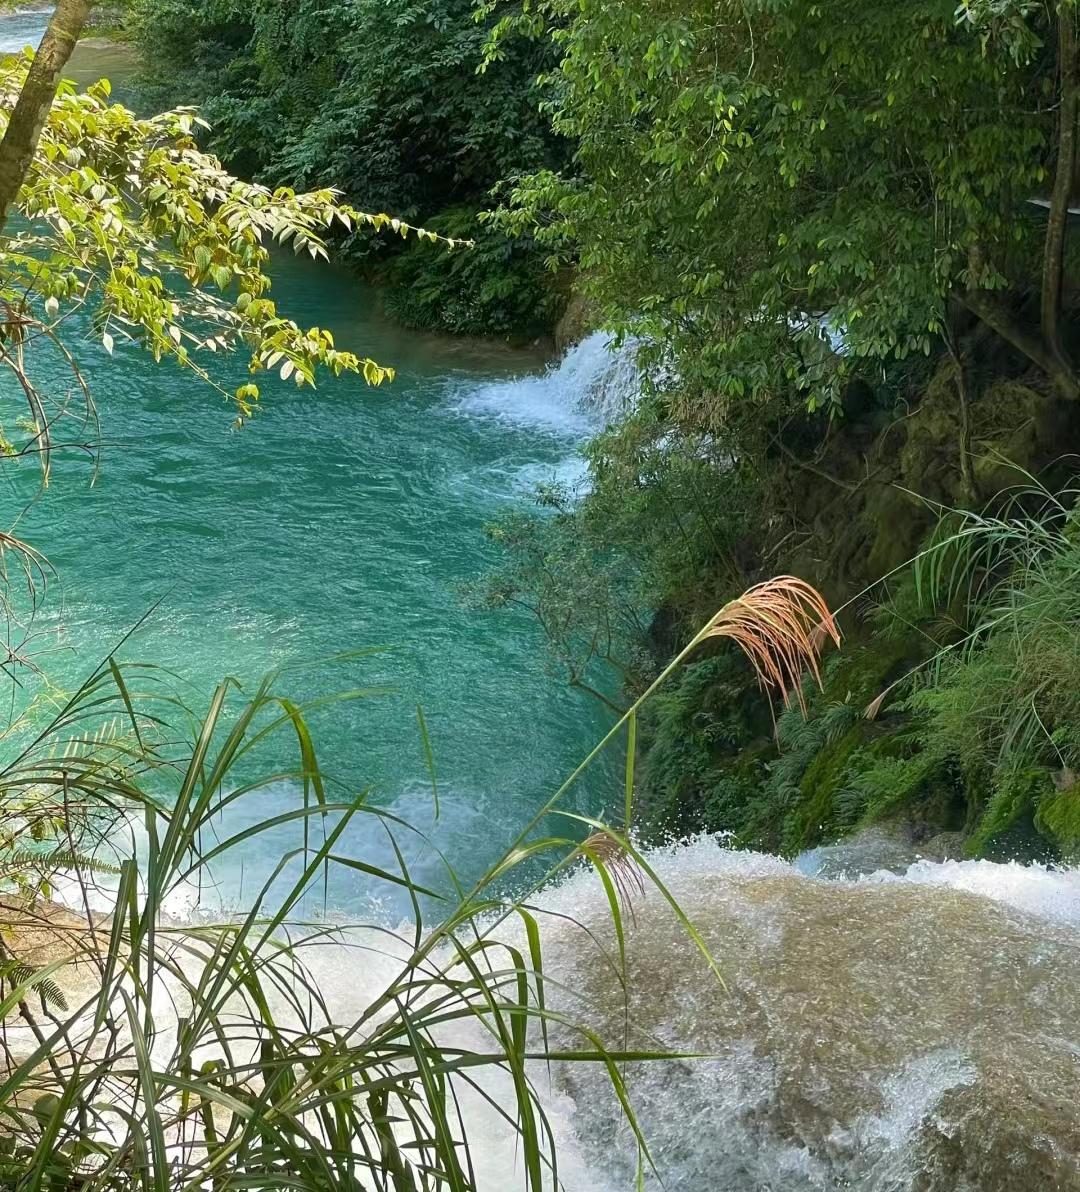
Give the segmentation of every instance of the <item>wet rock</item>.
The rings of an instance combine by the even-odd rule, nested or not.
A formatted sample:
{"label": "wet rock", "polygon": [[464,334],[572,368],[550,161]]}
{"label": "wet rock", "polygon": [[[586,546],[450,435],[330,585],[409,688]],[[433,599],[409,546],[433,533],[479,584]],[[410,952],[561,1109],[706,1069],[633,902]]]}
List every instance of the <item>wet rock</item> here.
{"label": "wet rock", "polygon": [[966,836],[961,832],[942,832],[932,837],[919,847],[918,851],[922,857],[928,860],[940,862],[963,859]]}
{"label": "wet rock", "polygon": [[906,827],[885,825],[868,828],[833,844],[820,846],[800,854],[794,861],[795,868],[806,875],[828,879],[866,875],[880,871],[902,873],[921,856],[930,855],[925,852],[926,846],[917,847],[910,831]]}

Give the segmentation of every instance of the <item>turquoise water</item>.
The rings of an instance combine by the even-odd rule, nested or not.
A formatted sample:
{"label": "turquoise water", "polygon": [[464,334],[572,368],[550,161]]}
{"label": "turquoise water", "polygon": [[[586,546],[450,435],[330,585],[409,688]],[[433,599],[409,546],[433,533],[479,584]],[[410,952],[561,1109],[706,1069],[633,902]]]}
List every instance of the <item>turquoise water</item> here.
{"label": "turquoise water", "polygon": [[[18,522],[18,533],[45,553],[58,575],[36,624],[35,648],[51,679],[70,689],[110,653],[132,625],[154,610],[120,655],[169,667],[183,677],[183,695],[194,708],[205,707],[217,682],[228,674],[249,685],[275,666],[372,647],[387,647],[376,656],[287,675],[280,686],[297,700],[365,685],[393,688],[388,694],[319,709],[311,718],[324,769],[354,791],[370,786],[377,801],[427,828],[464,878],[477,876],[587,751],[610,722],[603,709],[549,674],[539,628],[527,612],[483,613],[464,607],[458,589],[496,560],[482,533],[485,523],[574,462],[589,425],[567,394],[543,382],[511,380],[543,371],[537,355],[412,335],[379,320],[372,295],[343,271],[286,256],[275,264],[275,294],[287,314],[332,329],[338,342],[398,368],[396,383],[373,391],[354,379],[323,383],[315,393],[282,382],[265,386],[263,411],[243,432],[230,429],[231,410],[195,378],[120,345],[113,359],[89,339],[77,349],[99,408],[104,442],[97,483],[77,454],[57,459],[52,487]],[[242,883],[247,892],[296,838],[280,831],[244,853]],[[252,798],[232,826],[256,821],[297,804],[296,787],[281,783]],[[441,800],[440,821],[432,823],[430,782],[414,710],[423,707],[435,752]],[[366,884],[342,880],[330,900],[346,907],[371,894]],[[9,521],[33,482],[26,467],[7,490]],[[417,846],[410,851],[426,880],[437,880],[438,861]],[[579,794],[580,807],[596,810],[608,797],[595,783]],[[243,897],[239,867],[225,877],[231,895]],[[234,359],[222,367],[236,385],[245,371]],[[18,395],[8,391],[5,422],[18,410]],[[383,840],[359,846],[388,854]]]}

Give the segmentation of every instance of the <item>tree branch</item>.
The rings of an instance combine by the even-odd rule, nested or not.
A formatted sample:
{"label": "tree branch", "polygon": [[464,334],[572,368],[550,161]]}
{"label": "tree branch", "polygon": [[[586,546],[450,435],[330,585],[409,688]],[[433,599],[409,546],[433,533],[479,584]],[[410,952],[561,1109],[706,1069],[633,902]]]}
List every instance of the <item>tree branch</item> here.
{"label": "tree branch", "polygon": [[59,0],[31,66],[0,145],[0,232],[4,228],[9,214],[25,181],[65,68],[84,28],[95,0]]}
{"label": "tree branch", "polygon": [[1057,359],[1048,348],[1041,336],[1031,331],[988,291],[968,291],[957,295],[958,300],[983,322],[1014,348],[1044,371],[1062,393],[1073,398],[1080,397],[1080,385],[1067,361]]}
{"label": "tree branch", "polygon": [[1071,375],[1073,371],[1061,340],[1062,312],[1064,285],[1064,261],[1069,209],[1076,169],[1077,147],[1077,120],[1080,113],[1080,65],[1077,58],[1076,16],[1074,0],[1060,0],[1057,9],[1060,98],[1057,159],[1045,240],[1041,308],[1041,328],[1044,345],[1058,373],[1065,372]]}

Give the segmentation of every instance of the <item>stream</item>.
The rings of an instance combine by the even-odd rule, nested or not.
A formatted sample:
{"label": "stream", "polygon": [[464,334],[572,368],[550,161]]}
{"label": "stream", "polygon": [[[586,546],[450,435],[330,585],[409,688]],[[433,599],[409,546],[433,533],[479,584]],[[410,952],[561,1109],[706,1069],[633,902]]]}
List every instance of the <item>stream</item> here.
{"label": "stream", "polygon": [[[226,674],[249,686],[269,669],[375,646],[381,653],[290,672],[287,687],[297,698],[364,685],[388,691],[318,710],[311,719],[325,769],[427,831],[432,845],[409,856],[417,881],[441,882],[440,848],[466,881],[484,870],[611,723],[603,707],[551,676],[539,628],[526,612],[474,612],[459,599],[459,588],[498,560],[481,531],[494,516],[526,503],[536,483],[582,476],[581,446],[634,386],[626,365],[593,335],[555,366],[533,354],[403,332],[381,319],[374,295],[341,270],[286,258],[275,261],[275,294],[286,312],[399,369],[393,386],[371,391],[354,379],[324,384],[315,392],[268,384],[261,413],[244,432],[230,430],[230,411],[195,379],[120,347],[113,359],[89,341],[83,349],[106,440],[96,485],[84,463],[63,459],[48,494],[22,515],[17,531],[46,553],[58,576],[40,622],[49,675],[72,687],[149,613],[122,653],[178,672],[191,705],[201,708]],[[652,891],[639,902],[627,938],[628,994],[614,972],[608,906],[595,876],[581,869],[537,897],[552,1005],[587,1020],[613,1046],[661,1046],[709,1058],[633,1068],[626,1077],[656,1163],[641,1186],[691,1192],[1000,1192],[1080,1189],[1080,872],[1029,866],[882,856],[873,840],[816,851],[790,863],[704,837],[647,854],[717,960],[723,983],[700,958],[663,899]],[[560,1174],[569,1192],[623,1192],[635,1186],[636,1150],[603,1073],[580,1064],[534,1073],[560,1147]],[[309,959],[332,1009],[347,1021],[384,988],[395,958],[358,965],[346,945],[325,944]],[[470,1118],[481,1186],[489,1192],[526,1187],[509,1127],[478,1100]],[[219,897],[240,906],[293,838],[267,833],[223,876]],[[403,908],[354,875],[334,879],[331,910],[393,924]],[[620,806],[620,775],[600,769],[585,779],[569,807],[592,814]],[[251,800],[251,823],[297,805],[298,787],[281,781]],[[0,49],[12,50],[41,31],[41,11],[0,17]],[[95,42],[80,48],[76,74],[122,68],[123,51]],[[442,807],[437,820],[415,707],[423,706],[436,760]],[[12,503],[25,498],[26,476],[6,480]],[[382,860],[386,845],[351,842]]]}

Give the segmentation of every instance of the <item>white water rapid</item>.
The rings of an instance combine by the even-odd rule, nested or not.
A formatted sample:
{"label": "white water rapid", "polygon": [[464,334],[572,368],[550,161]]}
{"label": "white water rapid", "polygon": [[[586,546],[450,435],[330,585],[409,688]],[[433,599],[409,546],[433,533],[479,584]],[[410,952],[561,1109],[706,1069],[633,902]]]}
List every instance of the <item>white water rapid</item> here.
{"label": "white water rapid", "polygon": [[[703,837],[644,854],[715,960],[721,981],[656,888],[637,899],[626,921],[626,970],[623,982],[605,892],[586,866],[529,900],[539,925],[548,1008],[597,1033],[611,1049],[667,1051],[702,1057],[624,1065],[623,1076],[657,1170],[644,1173],[643,1187],[691,1192],[1070,1192],[1080,1186],[1080,870],[973,861],[937,863],[918,859],[890,870],[858,871],[880,859],[880,842],[844,844],[825,864],[820,850],[793,863],[730,848],[723,838]],[[635,1142],[601,1066],[576,1062],[534,1066],[531,1076],[558,1144],[559,1177],[565,1192],[627,1192],[637,1186]],[[412,927],[372,921],[301,946],[304,963],[337,1025],[354,1024],[398,975]],[[479,1089],[457,1088],[481,1192],[519,1192],[527,1187],[515,1131],[484,1097],[514,1112],[510,1078],[478,1068]],[[490,1052],[491,1038],[470,1022],[439,1033],[440,1047]],[[590,1046],[582,1034],[553,1025],[550,1045],[570,1051]],[[525,935],[507,919],[492,934],[528,954]],[[823,877],[842,850],[848,875]]]}
{"label": "white water rapid", "polygon": [[[583,869],[533,900],[541,923],[548,1003],[596,1030],[610,1046],[697,1053],[708,1058],[629,1065],[624,1075],[657,1169],[644,1186],[690,1192],[997,1192],[1080,1189],[1080,871],[975,862],[914,862],[902,871],[823,878],[772,857],[732,850],[715,837],[650,851],[648,859],[699,932],[724,978],[719,982],[662,897],[653,889],[637,903],[628,933],[626,994],[613,962],[615,947],[605,896],[596,876]],[[560,1144],[560,1175],[567,1192],[626,1192],[635,1186],[635,1147],[604,1072],[585,1064],[565,1064],[533,1072]],[[348,1022],[377,995],[395,969],[392,957],[373,965],[369,953],[329,944],[308,957],[335,1012]],[[471,1140],[484,1192],[511,1192],[526,1186],[513,1131],[475,1095],[467,1104]],[[466,1032],[444,1042],[483,1048],[484,1039]],[[486,1091],[510,1107],[512,1092],[486,1080]],[[583,1046],[583,1040],[566,1031],[554,1045]],[[506,925],[496,934],[525,946]]]}
{"label": "white water rapid", "polygon": [[[617,951],[605,894],[595,874],[585,868],[531,900],[540,924],[548,1005],[591,1027],[614,1049],[678,1051],[704,1058],[628,1065],[623,1073],[657,1170],[644,1172],[644,1188],[698,1192],[1073,1192],[1080,1180],[1080,870],[969,861],[940,863],[902,854],[880,837],[815,850],[791,862],[729,848],[722,839],[708,837],[648,852],[648,860],[699,933],[724,979],[719,981],[662,896],[654,888],[636,902],[627,929],[625,985],[613,961]],[[564,434],[571,450],[635,392],[629,356],[609,353],[604,337],[592,336],[542,376],[473,386],[456,398],[468,415],[512,420],[527,432]],[[537,1067],[532,1075],[559,1143],[559,1176],[566,1192],[626,1192],[635,1187],[637,1149],[603,1070],[579,1063]],[[401,904],[390,898],[381,910],[372,890],[364,926],[348,929],[344,942],[305,947],[305,959],[336,1022],[353,1023],[400,971],[384,932],[396,923]],[[479,1095],[460,1089],[482,1192],[515,1192],[526,1187],[515,1131]],[[445,1045],[488,1051],[491,1042],[472,1027],[457,1027]],[[475,819],[452,842],[458,850],[492,829]],[[513,1090],[485,1076],[485,1092],[509,1109]],[[562,1029],[551,1042],[567,1049],[583,1046],[581,1037]],[[525,948],[507,922],[496,934]]]}
{"label": "white water rapid", "polygon": [[596,432],[633,408],[637,399],[639,384],[635,342],[627,341],[617,347],[606,333],[594,332],[570,349],[561,360],[539,375],[512,378],[469,387],[458,399],[458,407],[464,414],[496,418],[578,438]]}

